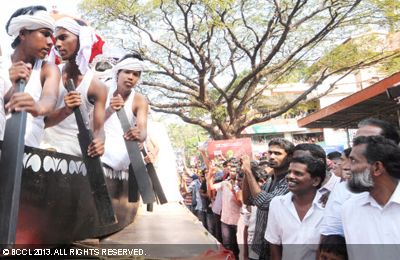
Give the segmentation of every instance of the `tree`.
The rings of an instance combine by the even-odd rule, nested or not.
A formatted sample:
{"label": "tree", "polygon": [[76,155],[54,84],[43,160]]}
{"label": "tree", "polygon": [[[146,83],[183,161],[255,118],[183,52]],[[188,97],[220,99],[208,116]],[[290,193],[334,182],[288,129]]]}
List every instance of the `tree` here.
{"label": "tree", "polygon": [[[368,14],[370,5],[362,5],[360,0],[273,0],[269,1],[247,0],[181,0],[147,1],[146,5],[139,1],[84,0],[82,6],[86,12],[87,19],[92,20],[98,26],[104,28],[106,24],[112,22],[112,37],[118,37],[118,28],[125,28],[121,34],[121,42],[125,49],[139,51],[152,65],[147,77],[141,87],[152,90],[147,93],[153,110],[178,116],[185,122],[201,126],[215,139],[226,139],[238,137],[246,127],[282,115],[304,99],[328,77],[334,74],[346,75],[352,71],[375,63],[395,53],[361,51],[344,62],[333,64],[320,59],[354,32],[361,32],[363,28],[356,25],[374,21]],[[295,71],[300,71],[301,80],[310,82],[310,88],[298,97],[282,106],[270,106],[270,109],[257,109],[265,91]]]}
{"label": "tree", "polygon": [[185,158],[189,158],[195,155],[199,156],[198,145],[208,140],[209,138],[206,131],[199,126],[186,124],[185,125],[172,123],[168,125],[168,133],[170,137],[173,146],[175,150],[184,150]]}
{"label": "tree", "polygon": [[389,28],[389,32],[393,32],[399,29],[400,27],[400,1],[386,0],[368,0],[368,2],[374,6],[375,6],[377,13],[382,15],[382,19],[381,24],[386,24]]}

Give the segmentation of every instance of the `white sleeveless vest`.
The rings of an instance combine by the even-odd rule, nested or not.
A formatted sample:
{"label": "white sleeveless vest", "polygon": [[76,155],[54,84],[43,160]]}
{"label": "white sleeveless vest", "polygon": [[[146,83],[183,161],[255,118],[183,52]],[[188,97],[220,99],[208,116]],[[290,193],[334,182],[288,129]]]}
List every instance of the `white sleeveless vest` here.
{"label": "white sleeveless vest", "polygon": [[[122,128],[118,117],[115,111],[106,121],[104,125],[105,135],[105,152],[101,158],[102,162],[115,170],[127,170],[130,163],[129,158],[123,137],[124,133]],[[132,91],[125,103],[123,108],[127,115],[130,125],[132,126],[136,123],[136,118],[132,112],[132,108],[134,100],[135,93],[132,89]],[[107,107],[109,106],[111,98],[116,89],[111,87],[108,94]]]}
{"label": "white sleeveless vest", "polygon": [[[49,148],[54,148],[59,152],[77,156],[81,156],[82,154],[77,136],[78,132],[78,129],[74,113],[72,113],[57,125],[47,128],[46,127],[41,147],[46,149]],[[93,77],[93,72],[89,69],[85,74],[80,84],[76,87],[76,91],[81,94],[82,102],[83,105],[88,114],[91,115],[95,106],[89,102],[88,97],[88,90]],[[61,78],[59,86],[59,97],[57,103],[57,109],[65,106],[64,97],[68,92],[65,88]],[[59,65],[60,71],[62,71],[64,63],[63,65]],[[92,123],[91,116],[89,121]]]}
{"label": "white sleeveless vest", "polygon": [[[33,147],[39,147],[41,141],[43,136],[44,128],[44,116],[33,117],[29,112],[27,115],[27,119],[25,137],[25,145]],[[35,102],[39,102],[42,92],[42,86],[40,78],[42,64],[42,60],[36,60],[32,70],[31,74],[24,91],[25,92],[31,95]]]}
{"label": "white sleeveless vest", "polygon": [[0,56],[0,140],[3,140],[4,133],[6,121],[6,115],[4,107],[4,97],[9,90],[12,86],[12,84],[10,80],[9,79],[8,67],[6,67],[3,63],[4,61],[2,56]]}

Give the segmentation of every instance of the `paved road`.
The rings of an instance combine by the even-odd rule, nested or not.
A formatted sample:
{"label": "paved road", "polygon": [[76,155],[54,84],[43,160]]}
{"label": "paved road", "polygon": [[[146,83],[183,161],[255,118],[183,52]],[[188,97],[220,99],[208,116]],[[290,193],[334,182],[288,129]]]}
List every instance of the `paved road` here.
{"label": "paved road", "polygon": [[170,203],[162,205],[154,205],[154,212],[147,212],[145,206],[141,206],[134,222],[126,228],[119,232],[104,239],[100,240],[100,248],[109,247],[116,248],[130,248],[141,249],[147,258],[155,259],[162,258],[178,258],[197,256],[209,249],[218,250],[218,241],[211,235],[207,231],[197,219],[187,208],[177,203]]}

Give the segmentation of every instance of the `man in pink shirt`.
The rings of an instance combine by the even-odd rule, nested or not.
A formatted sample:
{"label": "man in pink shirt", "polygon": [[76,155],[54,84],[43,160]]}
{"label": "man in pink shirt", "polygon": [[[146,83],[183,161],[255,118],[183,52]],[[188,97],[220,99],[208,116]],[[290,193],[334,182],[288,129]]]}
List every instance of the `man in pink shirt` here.
{"label": "man in pink shirt", "polygon": [[222,182],[215,184],[214,183],[210,184],[210,188],[216,190],[221,193],[222,200],[221,223],[221,228],[222,238],[223,244],[227,249],[232,250],[237,259],[239,254],[239,250],[236,237],[237,228],[237,224],[240,216],[240,210],[242,203],[241,190],[237,182],[237,174],[236,170],[237,166],[232,159],[228,164],[229,174],[229,178]]}

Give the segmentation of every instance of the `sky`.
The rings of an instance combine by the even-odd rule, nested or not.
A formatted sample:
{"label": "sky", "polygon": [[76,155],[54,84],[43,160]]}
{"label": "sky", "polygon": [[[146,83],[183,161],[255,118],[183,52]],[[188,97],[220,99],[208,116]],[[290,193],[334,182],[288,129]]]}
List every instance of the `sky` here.
{"label": "sky", "polygon": [[12,50],[10,45],[13,39],[6,33],[5,26],[10,16],[19,8],[28,6],[33,5],[42,5],[46,7],[48,11],[54,10],[54,6],[60,13],[68,14],[74,16],[81,16],[78,10],[78,5],[82,0],[0,0],[0,40],[1,38],[0,44],[3,55],[8,55],[12,53]]}

